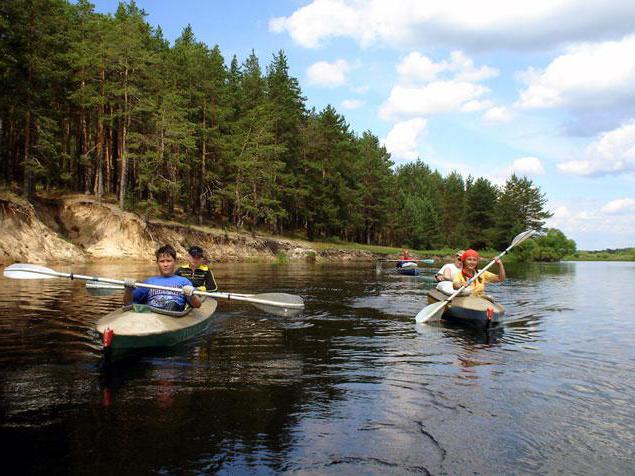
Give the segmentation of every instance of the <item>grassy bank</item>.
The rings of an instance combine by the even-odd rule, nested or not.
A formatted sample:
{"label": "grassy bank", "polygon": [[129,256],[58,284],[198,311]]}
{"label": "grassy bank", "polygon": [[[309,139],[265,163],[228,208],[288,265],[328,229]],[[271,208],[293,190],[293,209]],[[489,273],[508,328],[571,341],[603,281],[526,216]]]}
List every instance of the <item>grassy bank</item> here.
{"label": "grassy bank", "polygon": [[581,251],[568,255],[563,258],[563,261],[635,261],[635,249],[631,249],[627,250],[620,250],[619,252],[605,251]]}

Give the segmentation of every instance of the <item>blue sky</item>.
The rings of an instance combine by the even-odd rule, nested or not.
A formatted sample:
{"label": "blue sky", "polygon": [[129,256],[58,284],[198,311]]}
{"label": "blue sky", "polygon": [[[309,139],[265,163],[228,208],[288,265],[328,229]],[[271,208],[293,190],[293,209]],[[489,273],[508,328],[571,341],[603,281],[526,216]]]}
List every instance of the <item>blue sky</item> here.
{"label": "blue sky", "polygon": [[[280,48],[287,54],[292,75],[299,79],[309,107],[335,106],[358,134],[368,129],[383,140],[397,164],[420,158],[445,174],[452,171],[486,177],[501,185],[512,171],[529,177],[545,192],[553,217],[548,222],[576,240],[580,249],[635,246],[635,2],[631,0],[446,0],[442,1],[406,0],[284,0],[272,1],[138,0],[152,25],[160,25],[169,41],[175,39],[189,22],[198,39],[210,45],[218,44],[228,62],[235,53],[241,61],[254,49],[264,67]],[[99,0],[94,3],[98,12],[115,12],[117,1]]]}

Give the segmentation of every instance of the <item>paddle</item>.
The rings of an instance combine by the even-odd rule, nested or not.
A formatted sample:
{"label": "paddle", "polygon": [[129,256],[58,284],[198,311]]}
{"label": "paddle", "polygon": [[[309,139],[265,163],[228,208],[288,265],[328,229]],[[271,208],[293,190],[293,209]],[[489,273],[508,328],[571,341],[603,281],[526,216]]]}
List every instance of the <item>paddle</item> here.
{"label": "paddle", "polygon": [[537,231],[533,230],[528,230],[519,234],[513,239],[511,244],[501,253],[491,261],[464,285],[443,301],[431,304],[425,307],[416,315],[415,320],[417,324],[424,323],[430,320],[439,320],[449,302],[458,295],[483,273],[493,265],[498,257],[499,260],[510,250],[514,247],[532,236]]}
{"label": "paddle", "polygon": [[421,262],[427,264],[432,264],[434,263],[434,259],[407,259],[403,260],[399,259],[378,259],[379,262]]}
{"label": "paddle", "polygon": [[[99,282],[91,281],[86,282],[86,288],[87,292],[91,295],[97,296],[101,296],[110,295],[118,291],[124,291],[125,287],[123,285],[113,284],[108,284]],[[256,295],[252,294],[249,294],[231,293],[232,296],[237,296],[252,297]]]}
{"label": "paddle", "polygon": [[[3,276],[14,279],[49,279],[57,277],[83,280],[114,285],[123,285],[124,281],[115,279],[81,275],[72,273],[62,273],[45,267],[40,265],[18,263],[5,268]],[[295,309],[301,309],[305,306],[303,300],[300,296],[283,293],[269,293],[252,295],[214,292],[206,292],[195,290],[193,294],[217,298],[241,301],[262,305]],[[181,288],[177,288],[141,283],[135,283],[135,287],[183,292]]]}

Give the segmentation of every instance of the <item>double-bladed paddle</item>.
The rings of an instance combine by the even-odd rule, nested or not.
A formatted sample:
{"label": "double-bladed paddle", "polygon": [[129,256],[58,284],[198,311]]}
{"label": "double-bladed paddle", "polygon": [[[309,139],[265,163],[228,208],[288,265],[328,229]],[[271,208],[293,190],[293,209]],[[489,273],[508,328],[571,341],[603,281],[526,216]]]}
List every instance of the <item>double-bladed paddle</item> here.
{"label": "double-bladed paddle", "polygon": [[427,264],[432,264],[434,263],[434,259],[384,259],[378,259],[379,262],[421,262]]}
{"label": "double-bladed paddle", "polygon": [[[4,276],[13,279],[48,279],[57,277],[75,279],[100,283],[106,283],[110,285],[124,285],[125,281],[121,280],[76,274],[72,273],[62,273],[40,265],[18,263],[8,266],[4,271]],[[270,293],[249,295],[219,292],[207,292],[195,290],[193,294],[202,296],[248,302],[257,305],[278,307],[292,309],[302,309],[304,306],[304,301],[300,296],[283,293]],[[177,288],[141,283],[135,283],[135,287],[183,292],[181,288]]]}
{"label": "double-bladed paddle", "polygon": [[424,323],[430,320],[436,320],[440,319],[447,305],[458,295],[483,273],[493,265],[496,261],[496,260],[501,258],[510,250],[517,245],[529,238],[537,232],[534,230],[528,230],[519,234],[513,239],[511,244],[501,253],[497,256],[475,275],[467,281],[465,285],[464,285],[443,301],[431,304],[425,307],[416,315],[415,320],[417,324]]}

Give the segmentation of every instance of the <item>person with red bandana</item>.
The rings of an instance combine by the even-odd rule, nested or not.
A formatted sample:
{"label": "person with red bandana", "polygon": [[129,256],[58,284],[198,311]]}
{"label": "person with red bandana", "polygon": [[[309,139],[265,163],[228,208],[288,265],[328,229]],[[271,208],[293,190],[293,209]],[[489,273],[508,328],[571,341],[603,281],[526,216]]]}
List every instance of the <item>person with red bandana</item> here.
{"label": "person with red bandana", "polygon": [[[453,280],[453,287],[456,291],[466,284],[468,280],[478,273],[479,253],[472,249],[469,249],[463,253],[461,258],[462,266],[461,272],[456,275]],[[501,260],[497,257],[495,260],[499,268],[499,275],[486,271],[481,274],[477,279],[472,282],[468,288],[470,294],[477,296],[482,296],[485,292],[485,284],[490,283],[501,282],[505,280],[506,276],[505,269]]]}

